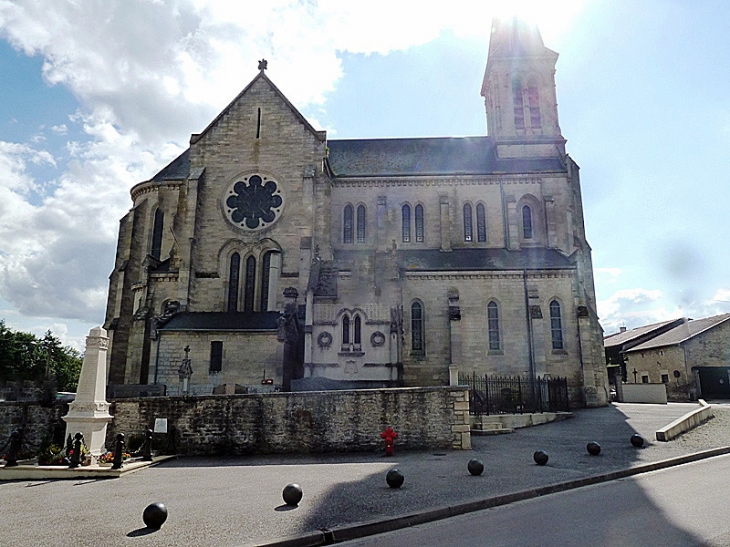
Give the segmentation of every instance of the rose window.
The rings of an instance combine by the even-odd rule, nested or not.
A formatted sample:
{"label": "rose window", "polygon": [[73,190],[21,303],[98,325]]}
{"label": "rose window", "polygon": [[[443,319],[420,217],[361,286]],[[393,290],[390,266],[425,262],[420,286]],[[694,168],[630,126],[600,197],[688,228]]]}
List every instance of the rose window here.
{"label": "rose window", "polygon": [[283,202],[282,192],[275,181],[265,176],[255,174],[236,181],[230,185],[223,198],[224,211],[228,219],[238,227],[247,230],[256,230],[266,227],[275,221],[281,213]]}

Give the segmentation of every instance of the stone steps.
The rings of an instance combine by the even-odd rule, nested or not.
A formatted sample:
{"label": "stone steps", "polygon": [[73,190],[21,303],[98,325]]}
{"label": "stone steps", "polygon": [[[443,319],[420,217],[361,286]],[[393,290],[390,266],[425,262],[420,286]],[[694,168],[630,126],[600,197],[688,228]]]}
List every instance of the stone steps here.
{"label": "stone steps", "polygon": [[513,433],[515,429],[506,427],[501,422],[475,422],[471,428],[471,434],[481,436],[506,434]]}

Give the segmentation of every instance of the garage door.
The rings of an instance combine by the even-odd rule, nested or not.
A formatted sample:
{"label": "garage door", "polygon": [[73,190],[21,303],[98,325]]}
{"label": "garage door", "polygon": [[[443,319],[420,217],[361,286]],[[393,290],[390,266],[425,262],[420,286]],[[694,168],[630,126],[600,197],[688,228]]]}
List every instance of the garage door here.
{"label": "garage door", "polygon": [[730,367],[699,367],[699,373],[701,393],[702,398],[709,399],[730,399],[730,377],[728,373]]}

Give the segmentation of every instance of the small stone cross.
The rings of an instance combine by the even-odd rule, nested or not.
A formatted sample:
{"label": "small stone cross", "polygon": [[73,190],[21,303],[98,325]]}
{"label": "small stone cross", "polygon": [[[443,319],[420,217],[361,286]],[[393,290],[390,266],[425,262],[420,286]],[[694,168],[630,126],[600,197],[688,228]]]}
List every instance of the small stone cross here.
{"label": "small stone cross", "polygon": [[266,70],[268,65],[268,61],[264,59],[260,59],[258,63],[258,69],[264,71],[262,70]]}

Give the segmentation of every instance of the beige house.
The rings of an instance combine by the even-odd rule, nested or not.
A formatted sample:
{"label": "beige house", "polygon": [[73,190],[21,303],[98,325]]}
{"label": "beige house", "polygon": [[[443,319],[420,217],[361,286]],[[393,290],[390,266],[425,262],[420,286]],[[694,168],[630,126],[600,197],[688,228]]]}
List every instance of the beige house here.
{"label": "beige house", "polygon": [[730,313],[697,320],[687,320],[668,331],[623,352],[627,373],[626,382],[657,383],[666,383],[668,400],[694,400],[698,398],[713,399],[730,399]]}
{"label": "beige house", "polygon": [[450,370],[533,377],[545,375],[567,377],[573,404],[603,405],[608,398],[601,329],[597,318],[590,247],[585,236],[578,165],[567,154],[559,125],[554,75],[558,54],[545,47],[537,29],[512,20],[494,22],[482,90],[489,135],[469,137],[334,140],[312,127],[266,75],[266,61],[246,88],[200,133],[191,136],[189,148],[156,175],[131,189],[133,207],[121,221],[116,264],[112,273],[105,327],[110,331],[109,376],[112,384],[163,384],[168,394],[179,394],[186,346],[190,366],[189,393],[208,393],[221,384],[253,390],[442,385],[450,382]]}

